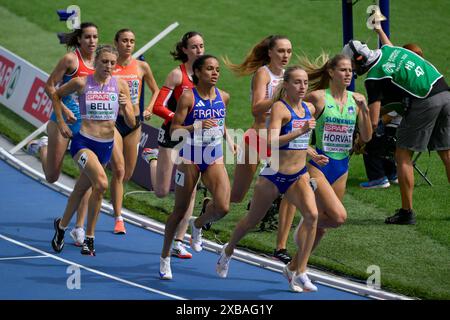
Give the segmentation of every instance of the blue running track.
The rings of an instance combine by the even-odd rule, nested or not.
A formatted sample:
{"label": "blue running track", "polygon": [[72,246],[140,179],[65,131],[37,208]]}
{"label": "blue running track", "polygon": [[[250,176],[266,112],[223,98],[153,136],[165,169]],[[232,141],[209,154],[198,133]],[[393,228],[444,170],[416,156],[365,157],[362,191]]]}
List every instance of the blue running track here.
{"label": "blue running track", "polygon": [[[93,299],[150,300],[183,299],[206,300],[302,300],[321,299],[348,300],[367,299],[364,297],[318,284],[319,291],[315,293],[294,293],[289,291],[287,280],[279,273],[235,260],[231,262],[228,279],[220,279],[215,272],[215,265],[218,257],[216,253],[205,251],[193,254],[193,259],[183,260],[172,258],[172,270],[174,279],[170,281],[159,280],[159,260],[163,239],[161,235],[128,223],[126,236],[113,235],[113,217],[104,214],[100,216],[97,227],[95,245],[97,257],[81,256],[79,248],[74,246],[68,231],[66,233],[64,250],[59,254],[54,254],[50,243],[53,236],[53,221],[55,217],[61,217],[68,198],[20,172],[3,161],[0,161],[0,300],[41,299],[50,300]],[[73,276],[80,274],[80,289],[73,288]],[[72,273],[76,269],[80,273]]]}

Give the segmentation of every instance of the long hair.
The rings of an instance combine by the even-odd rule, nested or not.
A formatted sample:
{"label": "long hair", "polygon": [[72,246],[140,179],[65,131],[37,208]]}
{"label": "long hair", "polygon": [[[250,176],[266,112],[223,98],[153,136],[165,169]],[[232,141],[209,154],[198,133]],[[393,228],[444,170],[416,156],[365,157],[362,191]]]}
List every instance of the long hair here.
{"label": "long hair", "polygon": [[312,61],[306,56],[299,57],[299,65],[307,72],[309,81],[309,86],[308,90],[309,92],[317,90],[325,89],[329,87],[329,83],[331,79],[328,71],[334,69],[341,60],[347,60],[351,59],[346,55],[340,54],[335,55],[334,57],[330,59],[328,54],[322,51],[322,54],[318,57]]}
{"label": "long hair", "polygon": [[196,70],[201,71],[201,70],[204,65],[206,60],[210,58],[213,58],[217,60],[218,61],[217,57],[214,56],[209,54],[204,54],[196,59],[192,65],[193,73],[192,77],[193,81],[194,84],[197,85],[199,81],[198,77],[194,74]]}
{"label": "long hair", "polygon": [[306,72],[300,65],[295,65],[287,68],[284,73],[283,77],[283,81],[280,81],[276,88],[272,98],[273,103],[279,100],[286,98],[286,90],[284,84],[288,82],[291,78],[291,76],[293,72],[298,70],[302,70]]}
{"label": "long hair", "polygon": [[79,44],[78,38],[82,36],[85,28],[93,27],[97,29],[98,31],[98,28],[94,23],[90,22],[84,22],[80,24],[80,28],[76,29],[72,32],[68,33],[63,33],[61,36],[61,43],[66,45],[67,49],[74,49],[78,47],[79,47],[80,43]]}
{"label": "long hair", "polygon": [[264,38],[251,49],[248,53],[243,62],[239,64],[233,64],[226,55],[223,59],[224,63],[236,76],[244,76],[255,73],[258,68],[262,66],[270,63],[270,59],[268,51],[276,46],[277,41],[283,39],[288,39],[287,37],[280,35],[271,35]]}
{"label": "long hair", "polygon": [[169,52],[173,56],[174,60],[179,60],[183,62],[184,63],[188,61],[188,56],[183,52],[183,48],[187,49],[188,45],[188,40],[193,37],[195,36],[199,36],[203,38],[202,34],[198,32],[194,31],[190,31],[190,32],[185,33],[180,41],[176,43],[174,51]]}

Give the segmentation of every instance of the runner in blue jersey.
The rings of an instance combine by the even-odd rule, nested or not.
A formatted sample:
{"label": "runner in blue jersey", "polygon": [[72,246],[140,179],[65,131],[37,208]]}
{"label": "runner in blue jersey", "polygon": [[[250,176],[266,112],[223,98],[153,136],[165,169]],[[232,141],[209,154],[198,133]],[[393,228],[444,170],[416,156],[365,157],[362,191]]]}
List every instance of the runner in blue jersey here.
{"label": "runner in blue jersey", "polygon": [[[300,244],[297,251],[292,260],[284,269],[284,275],[288,279],[290,289],[295,292],[310,291],[317,291],[317,287],[311,282],[306,273],[307,264],[315,238],[318,213],[313,191],[310,185],[310,178],[306,168],[307,152],[311,131],[315,126],[315,120],[312,115],[316,112],[313,105],[302,101],[308,89],[308,77],[306,72],[298,66],[288,67],[284,74],[281,89],[273,98],[276,102],[272,105],[269,128],[269,138],[272,154],[269,164],[262,170],[254,188],[254,192],[249,212],[236,226],[228,243],[223,246],[222,251],[216,266],[216,271],[220,277],[227,277],[232,254],[238,243],[245,235],[261,221],[274,199],[282,194],[299,209],[304,219],[296,240]],[[280,146],[278,153],[274,151],[276,145]]]}
{"label": "runner in blue jersey", "polygon": [[193,81],[196,87],[185,91],[179,99],[171,127],[172,135],[172,140],[177,140],[181,135],[185,138],[181,145],[179,162],[175,175],[175,202],[174,209],[166,223],[164,241],[160,259],[160,279],[172,279],[172,274],[170,266],[170,249],[177,228],[186,213],[191,201],[191,195],[200,177],[212,196],[212,200],[206,205],[204,214],[197,218],[193,217],[190,219],[191,231],[191,246],[194,251],[198,252],[202,250],[202,228],[205,224],[219,220],[227,214],[229,209],[230,189],[229,179],[224,166],[222,149],[225,130],[225,124],[226,106],[229,100],[229,94],[216,88],[220,72],[218,59],[213,56],[209,55],[204,55],[195,60],[193,67]]}

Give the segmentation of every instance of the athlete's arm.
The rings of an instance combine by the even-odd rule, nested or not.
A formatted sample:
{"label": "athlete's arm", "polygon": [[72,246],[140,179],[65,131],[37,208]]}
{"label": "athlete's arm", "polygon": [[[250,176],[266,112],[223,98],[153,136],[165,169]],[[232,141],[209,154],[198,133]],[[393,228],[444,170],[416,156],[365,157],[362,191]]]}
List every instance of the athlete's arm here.
{"label": "athlete's arm", "polygon": [[[364,143],[366,143],[371,140],[373,130],[372,129],[371,117],[369,113],[369,106],[368,108],[366,100],[364,96],[358,93],[353,93],[353,97],[357,105],[358,111],[358,115],[357,119],[358,123],[359,133],[360,140]],[[378,107],[377,113],[378,111],[377,117],[378,119],[380,110]],[[370,112],[372,112],[372,109],[370,109]]]}
{"label": "athlete's arm", "polygon": [[[45,91],[48,96],[52,102],[53,106],[58,98],[56,95],[56,88],[57,84],[61,82],[65,74],[69,74],[76,70],[77,66],[77,60],[76,55],[72,52],[70,52],[65,54],[61,60],[58,63],[50,75],[46,83],[45,87]],[[62,107],[62,111],[68,120],[69,121],[76,121],[76,119],[71,111],[64,105]]]}
{"label": "athlete's arm", "polygon": [[125,122],[128,127],[133,129],[136,125],[136,121],[134,113],[133,104],[132,106],[129,88],[127,82],[121,79],[118,79],[119,91],[119,107],[123,113]]}
{"label": "athlete's arm", "polygon": [[[62,97],[66,96],[72,93],[76,92],[80,93],[84,89],[86,82],[86,77],[79,77],[72,79],[57,89],[53,95],[53,106],[57,121],[58,128],[64,138],[69,138],[73,135],[71,131],[64,120],[63,115],[63,109],[65,107],[62,101]],[[68,123],[74,122],[72,118],[66,116]]]}
{"label": "athlete's arm", "polygon": [[144,111],[144,116],[145,120],[149,120],[153,112],[154,105],[157,97],[159,93],[159,88],[155,79],[154,78],[152,71],[149,64],[145,62],[141,61],[138,62],[141,66],[143,73],[143,79],[152,93],[152,97],[147,107]]}
{"label": "athlete's arm", "polygon": [[188,90],[183,93],[180,98],[177,104],[176,112],[174,114],[172,121],[171,130],[171,134],[178,129],[184,129],[190,132],[194,131],[194,125],[184,126],[183,125],[188,113],[190,108],[193,106],[194,96],[192,91]]}
{"label": "athlete's arm", "polygon": [[174,112],[167,108],[167,102],[175,87],[181,84],[182,80],[182,74],[180,68],[176,68],[171,71],[167,77],[163,86],[159,92],[155,101],[153,109],[153,113],[162,118],[166,120],[165,122],[170,122],[174,116]]}
{"label": "athlete's arm", "polygon": [[259,68],[256,72],[253,79],[252,84],[252,114],[256,117],[264,114],[269,111],[269,110],[272,105],[273,101],[270,99],[266,99],[266,91],[267,85],[270,81],[270,77],[267,72],[264,68]]}

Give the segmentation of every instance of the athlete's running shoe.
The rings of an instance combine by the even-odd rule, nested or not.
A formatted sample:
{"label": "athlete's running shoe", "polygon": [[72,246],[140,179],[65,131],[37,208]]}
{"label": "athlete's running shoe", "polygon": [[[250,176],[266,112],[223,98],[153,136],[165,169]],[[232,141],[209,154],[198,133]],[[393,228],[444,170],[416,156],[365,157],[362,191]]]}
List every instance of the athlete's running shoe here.
{"label": "athlete's running shoe", "polygon": [[81,250],[81,254],[86,255],[94,256],[96,255],[94,245],[94,238],[86,237],[83,243],[82,249]]}
{"label": "athlete's running shoe", "polygon": [[194,224],[194,222],[196,219],[196,217],[191,217],[189,221],[189,223],[191,227],[191,236],[190,243],[191,247],[194,251],[198,252],[202,251],[202,228],[196,228]]}
{"label": "athlete's running shoe", "polygon": [[279,250],[274,250],[273,257],[278,260],[284,263],[284,264],[288,264],[292,259],[288,252],[287,253],[287,249],[281,249]]}
{"label": "athlete's running shoe", "polygon": [[79,247],[83,245],[85,237],[85,232],[83,228],[81,227],[75,227],[70,233],[70,235],[74,241],[75,246],[77,246]]}
{"label": "athlete's running shoe", "polygon": [[190,259],[192,258],[192,254],[188,251],[182,241],[175,240],[173,243],[173,245],[171,251],[171,256],[173,256],[177,257],[181,259]]}
{"label": "athlete's running shoe", "polygon": [[216,267],[216,271],[219,276],[223,278],[226,278],[228,273],[230,263],[232,256],[227,256],[225,252],[225,248],[227,247],[228,243],[226,243],[222,248],[221,253],[217,262]]}
{"label": "athlete's running shoe", "polygon": [[126,230],[125,228],[124,221],[122,220],[117,220],[116,218],[115,223],[114,230],[114,234],[126,234]]}
{"label": "athlete's running shoe", "polygon": [[318,289],[311,281],[308,276],[306,272],[298,274],[297,273],[294,275],[291,282],[299,286],[303,289],[304,292],[313,292],[318,291]]}
{"label": "athlete's running shoe", "polygon": [[156,148],[144,148],[141,154],[142,158],[148,163],[149,163],[153,160],[157,160],[159,152],[160,151]]}
{"label": "athlete's running shoe", "polygon": [[54,220],[54,225],[55,233],[51,243],[53,248],[55,252],[60,253],[62,250],[64,246],[64,240],[65,230],[59,228],[59,224],[61,220],[61,218],[58,218]]}
{"label": "athlete's running shoe", "polygon": [[30,141],[27,145],[26,148],[26,150],[27,152],[32,155],[36,155],[38,154],[41,147],[49,145],[48,144],[48,138],[47,136],[43,136],[39,139]]}
{"label": "athlete's running shoe", "polygon": [[[205,197],[203,200],[202,204],[202,208],[200,213],[199,216],[200,216],[205,213],[207,204],[212,200],[210,197]],[[208,223],[206,223],[203,227],[202,225],[202,229],[206,231],[210,230],[212,223],[210,222]]]}
{"label": "athlete's running shoe", "polygon": [[166,280],[170,280],[172,279],[172,275],[170,263],[170,257],[168,257],[164,258],[160,257],[160,269],[159,273],[160,279]]}
{"label": "athlete's running shoe", "polygon": [[293,279],[297,272],[289,270],[289,265],[286,265],[283,269],[283,273],[284,277],[288,280],[290,290],[294,292],[303,292],[303,291],[302,287],[295,282],[294,283]]}

